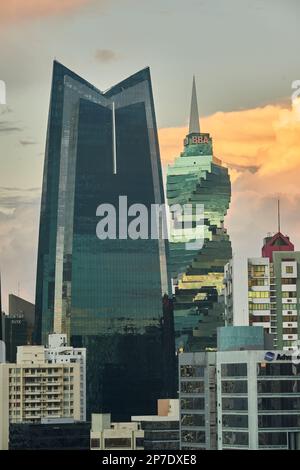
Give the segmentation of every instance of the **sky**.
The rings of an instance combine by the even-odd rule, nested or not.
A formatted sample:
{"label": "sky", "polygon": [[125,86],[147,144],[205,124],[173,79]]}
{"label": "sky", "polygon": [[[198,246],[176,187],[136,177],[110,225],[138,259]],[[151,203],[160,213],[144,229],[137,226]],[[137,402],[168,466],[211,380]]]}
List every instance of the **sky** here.
{"label": "sky", "polygon": [[[229,167],[232,183],[232,201],[225,223],[232,241],[234,258],[240,270],[247,257],[259,256],[263,238],[267,233],[277,231],[276,198],[281,198],[281,224],[283,232],[289,234],[296,247],[300,249],[299,185],[300,165],[300,106],[296,99],[292,102],[292,83],[300,78],[298,52],[300,40],[300,2],[296,0],[228,0],[134,0],[0,0],[0,80],[6,81],[7,105],[0,105],[0,263],[2,275],[3,303],[7,305],[7,294],[12,292],[34,302],[39,211],[52,67],[54,57],[103,91],[139,69],[150,66],[151,70],[162,161],[165,169],[181,151],[183,138],[187,132],[192,76],[196,77],[201,130],[212,134],[215,154]],[[245,292],[238,310],[244,311]]]}

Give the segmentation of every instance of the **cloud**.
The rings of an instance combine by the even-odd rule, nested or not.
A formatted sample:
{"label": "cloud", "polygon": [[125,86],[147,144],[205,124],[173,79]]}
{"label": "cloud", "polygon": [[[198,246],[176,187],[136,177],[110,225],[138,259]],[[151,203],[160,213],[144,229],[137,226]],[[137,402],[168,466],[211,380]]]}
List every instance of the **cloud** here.
{"label": "cloud", "polygon": [[19,142],[22,146],[26,146],[35,145],[38,143],[32,140],[28,140],[24,139],[25,140],[19,140]]}
{"label": "cloud", "polygon": [[[299,180],[300,170],[300,100],[291,104],[269,105],[252,109],[230,112],[219,112],[200,120],[202,132],[209,132],[213,138],[214,154],[228,166],[232,183],[232,197],[231,206],[226,221],[233,245],[233,251],[244,256],[259,256],[263,238],[267,232],[275,232],[277,228],[276,200],[279,195],[281,199],[282,223],[282,230],[290,235],[296,246],[300,251],[300,218],[299,214],[300,192]],[[169,164],[182,151],[184,138],[188,129],[184,127],[160,129],[159,134],[162,159],[165,165]]]}
{"label": "cloud", "polygon": [[18,287],[18,281],[20,284],[20,295],[25,298],[32,301],[34,298],[36,263],[38,232],[38,223],[40,203],[40,188],[27,188],[29,189],[0,187],[0,252],[2,283],[2,296],[4,308],[7,309],[7,299],[9,293],[17,293]]}
{"label": "cloud", "polygon": [[22,19],[42,17],[54,15],[58,15],[66,13],[70,11],[78,9],[92,2],[92,0],[11,0],[7,1],[2,1],[1,6],[0,23],[10,23]]}
{"label": "cloud", "polygon": [[118,59],[119,57],[119,56],[115,51],[108,49],[97,49],[95,56],[96,60],[103,63],[107,63]]}
{"label": "cloud", "polygon": [[19,132],[23,130],[22,128],[18,126],[14,123],[9,121],[0,121],[0,133],[8,133]]}
{"label": "cloud", "polygon": [[6,106],[2,109],[0,109],[0,115],[8,114],[13,112],[13,110],[10,106]]}

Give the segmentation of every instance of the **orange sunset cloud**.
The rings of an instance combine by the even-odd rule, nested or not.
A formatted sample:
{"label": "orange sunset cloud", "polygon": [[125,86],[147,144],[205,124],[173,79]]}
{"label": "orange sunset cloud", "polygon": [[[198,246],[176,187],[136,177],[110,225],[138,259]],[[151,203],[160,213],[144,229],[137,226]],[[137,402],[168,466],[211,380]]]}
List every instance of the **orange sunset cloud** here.
{"label": "orange sunset cloud", "polygon": [[10,0],[6,2],[2,1],[0,8],[0,22],[2,23],[14,21],[19,19],[60,14],[90,3],[91,0]]}
{"label": "orange sunset cloud", "polygon": [[[242,253],[251,256],[259,256],[262,239],[268,232],[274,232],[277,227],[277,196],[281,199],[283,231],[287,231],[297,248],[300,249],[300,224],[299,211],[300,191],[299,187],[300,167],[300,104],[299,100],[290,105],[269,105],[259,108],[224,113],[220,112],[200,120],[202,132],[209,132],[213,138],[214,153],[229,168],[232,184],[232,198],[230,207],[225,223],[228,228],[231,238],[235,255]],[[160,129],[159,134],[162,159],[165,165],[170,163],[182,152],[183,139],[187,133],[187,127]]]}
{"label": "orange sunset cloud", "polygon": [[[274,189],[274,181],[278,181],[280,187],[276,190],[298,193],[298,180],[297,169],[300,173],[300,101],[295,101],[291,106],[269,105],[264,107],[232,112],[218,112],[211,116],[201,119],[201,128],[203,132],[208,132],[213,136],[214,152],[229,168],[233,182],[246,173],[249,185],[263,184],[265,191]],[[159,134],[162,159],[165,164],[172,162],[182,149],[182,141],[187,132],[187,128],[170,128],[160,129]]]}

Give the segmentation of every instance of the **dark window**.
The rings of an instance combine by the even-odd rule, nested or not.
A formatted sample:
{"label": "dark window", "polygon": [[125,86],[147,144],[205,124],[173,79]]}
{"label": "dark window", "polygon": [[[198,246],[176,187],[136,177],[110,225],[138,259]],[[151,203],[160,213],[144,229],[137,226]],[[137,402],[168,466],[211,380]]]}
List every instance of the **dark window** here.
{"label": "dark window", "polygon": [[205,406],[205,402],[204,398],[185,398],[181,399],[181,409],[192,410],[203,410]]}
{"label": "dark window", "polygon": [[197,381],[193,382],[184,381],[182,382],[181,383],[181,392],[184,393],[189,393],[193,394],[198,393],[204,393],[204,382]]}
{"label": "dark window", "polygon": [[222,381],[222,393],[247,393],[247,381]]}
{"label": "dark window", "polygon": [[182,442],[201,443],[205,443],[205,432],[203,431],[191,431],[183,430],[181,434],[181,438]]}
{"label": "dark window", "polygon": [[224,446],[225,445],[244,445],[244,446],[248,445],[249,439],[248,432],[233,432],[225,431],[227,432],[223,432],[222,437]]}
{"label": "dark window", "polygon": [[223,415],[222,419],[223,423],[223,427],[229,427],[236,428],[234,427],[241,428],[247,428],[248,426],[248,416],[246,415]]}
{"label": "dark window", "polygon": [[129,438],[106,438],[105,441],[105,448],[131,448],[131,439]]}
{"label": "dark window", "polygon": [[258,436],[259,440],[259,446],[270,446],[283,445],[287,445],[287,433],[285,432],[259,432]]}
{"label": "dark window", "polygon": [[272,397],[264,398],[258,398],[258,410],[296,410],[300,412],[300,397],[283,397],[277,398],[273,396]]}
{"label": "dark window", "polygon": [[296,380],[261,380],[259,381],[258,382],[258,393],[293,393],[300,392],[300,381]]}
{"label": "dark window", "polygon": [[300,427],[300,415],[259,415],[258,418],[258,427],[261,428],[270,428],[291,427]]}
{"label": "dark window", "polygon": [[223,398],[222,401],[222,406],[223,410],[247,410],[248,408],[248,399],[246,398]]}
{"label": "dark window", "polygon": [[204,375],[204,366],[197,366],[185,365],[180,367],[180,372],[182,377],[203,377]]}
{"label": "dark window", "polygon": [[221,372],[222,376],[229,376],[227,377],[233,376],[231,377],[240,376],[247,376],[247,366],[246,362],[241,364],[222,364],[221,367]]}
{"label": "dark window", "polygon": [[205,415],[199,414],[183,414],[181,417],[181,425],[184,426],[198,426],[202,427],[205,426]]}
{"label": "dark window", "polygon": [[96,438],[92,438],[91,441],[91,448],[100,448],[100,439]]}

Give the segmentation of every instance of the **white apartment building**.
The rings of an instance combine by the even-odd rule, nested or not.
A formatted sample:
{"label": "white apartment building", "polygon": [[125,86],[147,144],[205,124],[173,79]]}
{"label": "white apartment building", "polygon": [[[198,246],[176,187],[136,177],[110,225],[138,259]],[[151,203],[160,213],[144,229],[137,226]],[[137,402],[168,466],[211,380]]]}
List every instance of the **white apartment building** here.
{"label": "white apartment building", "polygon": [[49,347],[45,348],[46,361],[53,364],[79,364],[80,374],[80,421],[86,421],[86,348],[76,348],[67,345],[67,334],[50,334],[48,337],[48,346]]}
{"label": "white apartment building", "polygon": [[[85,351],[81,351],[83,359],[79,359],[73,350],[69,356],[58,350],[64,346],[57,346],[58,338],[52,337],[48,348],[41,346],[19,346],[17,352],[17,360],[15,364],[9,363],[0,363],[0,449],[8,449],[8,441],[9,423],[34,423],[39,422],[43,419],[62,418],[70,418],[80,422],[85,412],[85,406],[82,402],[82,393],[85,388],[85,375],[81,375],[85,367]],[[71,360],[74,355],[76,360]]]}

